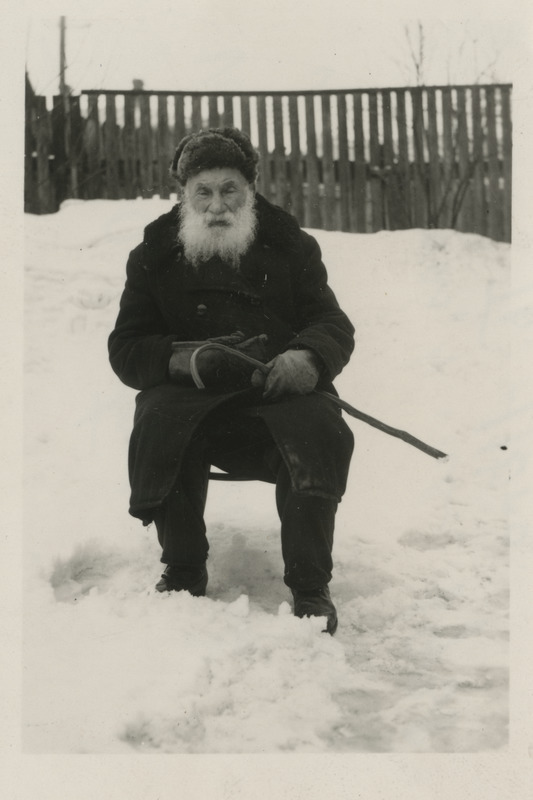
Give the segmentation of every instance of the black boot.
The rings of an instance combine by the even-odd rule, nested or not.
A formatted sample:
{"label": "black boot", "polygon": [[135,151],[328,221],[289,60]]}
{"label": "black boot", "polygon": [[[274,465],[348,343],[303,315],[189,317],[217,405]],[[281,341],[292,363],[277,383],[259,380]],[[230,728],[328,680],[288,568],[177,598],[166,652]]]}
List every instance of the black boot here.
{"label": "black boot", "polygon": [[325,585],[317,589],[303,591],[295,589],[291,589],[294,601],[294,615],[301,618],[312,616],[325,616],[327,619],[327,625],[323,632],[327,632],[332,635],[335,633],[338,623],[336,609],[331,599],[328,586]]}
{"label": "black boot", "polygon": [[156,591],[161,592],[180,591],[184,590],[197,597],[201,596],[205,596],[208,579],[208,574],[205,566],[198,568],[186,568],[174,565],[167,565],[159,581],[155,587]]}

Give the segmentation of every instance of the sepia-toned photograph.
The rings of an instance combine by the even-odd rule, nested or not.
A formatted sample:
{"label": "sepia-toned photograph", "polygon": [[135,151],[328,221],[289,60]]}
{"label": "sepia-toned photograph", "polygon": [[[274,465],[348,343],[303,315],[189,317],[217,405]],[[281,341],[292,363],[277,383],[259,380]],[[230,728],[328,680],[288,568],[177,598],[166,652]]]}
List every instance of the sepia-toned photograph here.
{"label": "sepia-toned photograph", "polygon": [[[511,458],[526,461],[527,444],[512,437],[518,399],[513,394],[512,337],[526,335],[528,315],[513,298],[513,127],[516,71],[525,63],[527,48],[516,17],[363,16],[349,3],[249,3],[176,0],[167,19],[154,15],[30,14],[24,28],[23,514],[21,748],[25,755],[438,755],[505,755],[511,746]],[[241,797],[226,787],[212,798]],[[331,797],[356,797],[354,785]],[[426,792],[413,798],[460,797]]]}

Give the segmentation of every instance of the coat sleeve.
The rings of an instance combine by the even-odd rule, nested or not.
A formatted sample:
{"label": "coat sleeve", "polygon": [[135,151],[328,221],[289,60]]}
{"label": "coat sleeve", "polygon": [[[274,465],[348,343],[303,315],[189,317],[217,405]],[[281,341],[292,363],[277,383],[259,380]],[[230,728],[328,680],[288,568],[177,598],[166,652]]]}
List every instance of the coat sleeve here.
{"label": "coat sleeve", "polygon": [[331,380],[340,373],[349,360],[354,348],[354,327],[348,317],[340,308],[334,293],[328,284],[327,272],[322,260],[321,251],[317,241],[310,235],[302,232],[304,251],[303,265],[296,279],[294,298],[297,320],[297,336],[289,343],[288,348],[304,348],[312,350],[318,357],[326,378]]}
{"label": "coat sleeve", "polygon": [[150,288],[149,275],[143,253],[145,245],[139,245],[129,256],[126,270],[127,274],[125,286],[121,297],[119,312],[114,329],[108,338],[108,347],[110,363],[115,372],[124,383],[134,389],[143,390],[169,381],[168,367],[175,335],[169,331]]}

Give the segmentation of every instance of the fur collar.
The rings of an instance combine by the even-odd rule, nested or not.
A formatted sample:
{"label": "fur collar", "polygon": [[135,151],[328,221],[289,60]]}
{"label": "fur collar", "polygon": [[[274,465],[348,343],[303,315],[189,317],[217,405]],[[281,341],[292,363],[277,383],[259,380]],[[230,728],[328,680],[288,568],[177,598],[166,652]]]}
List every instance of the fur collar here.
{"label": "fur collar", "polygon": [[[302,244],[299,225],[295,218],[287,212],[266,200],[262,195],[256,193],[255,206],[257,211],[258,223],[257,240],[260,244],[297,254],[301,252]],[[177,239],[180,225],[180,207],[178,203],[168,212],[151,223],[145,228],[143,244],[155,255],[164,255],[174,250],[181,250],[181,245]]]}

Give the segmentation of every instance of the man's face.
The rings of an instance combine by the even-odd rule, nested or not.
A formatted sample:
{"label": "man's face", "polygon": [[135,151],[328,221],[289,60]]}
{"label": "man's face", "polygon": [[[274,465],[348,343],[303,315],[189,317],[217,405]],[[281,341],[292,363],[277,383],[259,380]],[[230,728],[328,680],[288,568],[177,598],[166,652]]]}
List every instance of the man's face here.
{"label": "man's face", "polygon": [[253,241],[256,229],[255,196],[254,186],[249,184],[240,171],[233,168],[217,168],[202,171],[188,180],[182,194],[182,211],[179,237],[184,246],[185,255],[195,267],[204,262],[217,256],[233,267],[238,267],[240,260]]}
{"label": "man's face", "polygon": [[188,180],[185,189],[188,201],[193,209],[199,214],[204,215],[205,222],[210,227],[231,225],[232,216],[244,206],[250,191],[250,186],[239,170],[232,168],[217,168],[202,171]]}

